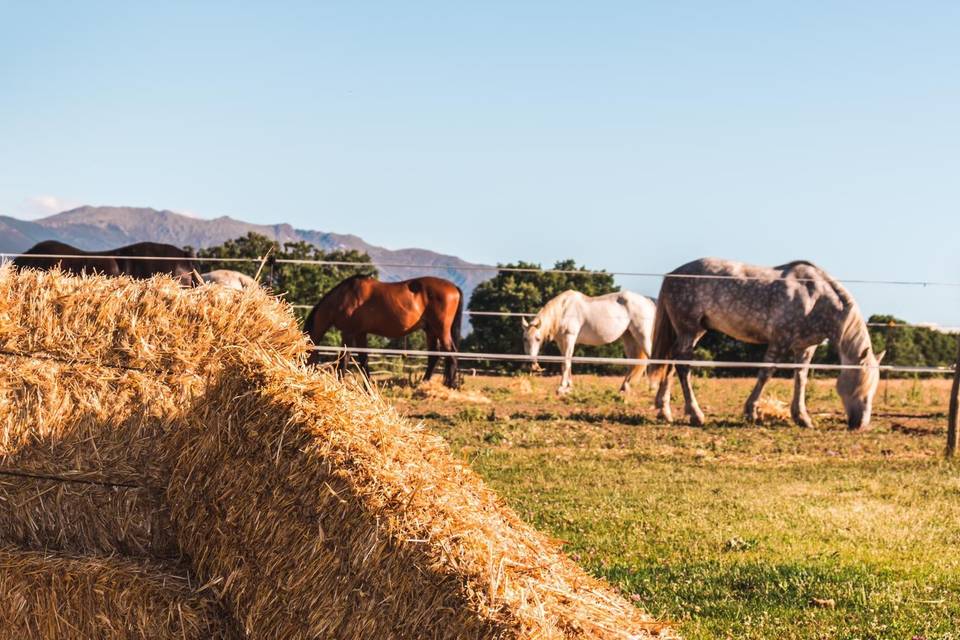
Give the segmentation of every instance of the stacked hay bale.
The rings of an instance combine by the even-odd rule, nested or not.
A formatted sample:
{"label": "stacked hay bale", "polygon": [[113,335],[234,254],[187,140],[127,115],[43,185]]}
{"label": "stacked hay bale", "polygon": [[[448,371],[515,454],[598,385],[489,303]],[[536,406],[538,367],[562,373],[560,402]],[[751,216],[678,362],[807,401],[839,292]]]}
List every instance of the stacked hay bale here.
{"label": "stacked hay bale", "polygon": [[183,412],[202,393],[207,380],[218,375],[219,351],[241,347],[236,336],[246,335],[286,357],[297,359],[305,348],[297,326],[284,307],[270,300],[244,300],[213,287],[184,292],[171,280],[159,279],[146,283],[120,279],[67,277],[61,274],[26,271],[18,274],[6,267],[0,271],[0,596],[7,605],[0,609],[0,637],[61,638],[216,638],[241,637],[210,589],[195,577],[182,557],[170,519],[165,494],[170,474],[163,468],[161,446]]}
{"label": "stacked hay bale", "polygon": [[[289,309],[259,291],[235,292],[213,287],[182,291],[167,279],[139,282],[1,270],[0,276],[0,452],[0,502],[24,507],[0,507],[0,543],[58,551],[57,561],[79,575],[70,597],[43,599],[34,588],[59,589],[45,555],[9,549],[9,558],[37,565],[35,582],[13,579],[0,556],[0,595],[16,591],[32,605],[35,637],[98,637],[70,632],[65,620],[91,621],[100,577],[122,568],[103,565],[108,554],[127,556],[123,583],[147,590],[166,584],[173,590],[147,599],[152,607],[109,607],[102,612],[118,632],[99,637],[181,637],[171,633],[239,634],[249,638],[640,638],[659,628],[652,620],[565,558],[554,544],[521,522],[471,471],[451,458],[443,440],[404,420],[366,391],[302,367],[306,345]],[[173,630],[168,612],[186,601],[191,614]],[[0,630],[15,623],[16,612],[0,609]],[[68,611],[51,612],[44,602],[75,603]],[[58,626],[40,626],[45,614],[55,616]]]}

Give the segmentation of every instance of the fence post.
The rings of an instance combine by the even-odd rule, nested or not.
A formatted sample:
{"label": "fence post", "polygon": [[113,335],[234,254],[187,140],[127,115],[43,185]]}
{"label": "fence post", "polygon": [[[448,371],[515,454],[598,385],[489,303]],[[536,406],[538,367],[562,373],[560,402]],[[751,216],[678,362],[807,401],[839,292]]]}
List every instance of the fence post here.
{"label": "fence post", "polygon": [[947,434],[947,441],[946,454],[949,459],[954,456],[958,443],[958,422],[960,422],[960,415],[958,415],[958,396],[960,396],[960,336],[958,336],[958,355],[954,373],[952,388],[949,403],[949,410]]}

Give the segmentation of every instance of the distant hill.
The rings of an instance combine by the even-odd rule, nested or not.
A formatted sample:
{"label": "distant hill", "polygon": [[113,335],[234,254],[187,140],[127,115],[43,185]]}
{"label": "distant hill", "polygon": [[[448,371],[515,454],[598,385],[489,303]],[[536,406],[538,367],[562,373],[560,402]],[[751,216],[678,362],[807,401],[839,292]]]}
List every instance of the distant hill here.
{"label": "distant hill", "polygon": [[[487,267],[467,262],[458,257],[417,248],[392,250],[367,243],[359,236],[298,229],[288,224],[262,225],[248,223],[225,216],[213,219],[199,219],[168,211],[149,208],[84,206],[37,220],[27,221],[0,215],[0,252],[14,253],[22,251],[43,240],[59,240],[86,250],[101,250],[143,241],[151,241],[202,248],[243,236],[252,231],[281,242],[306,241],[324,250],[353,249],[369,254],[385,280],[399,280],[421,275],[434,275],[449,279],[461,287],[468,298],[479,283],[494,276],[495,268],[474,270],[475,267]],[[413,268],[389,266],[397,264],[419,265]]]}

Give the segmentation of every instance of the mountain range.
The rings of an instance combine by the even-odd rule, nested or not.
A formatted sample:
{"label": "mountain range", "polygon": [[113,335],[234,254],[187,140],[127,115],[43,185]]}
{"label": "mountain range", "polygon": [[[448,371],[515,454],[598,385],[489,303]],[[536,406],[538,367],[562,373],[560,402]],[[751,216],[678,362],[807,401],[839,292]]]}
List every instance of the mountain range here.
{"label": "mountain range", "polygon": [[0,215],[0,253],[19,253],[44,240],[58,240],[88,251],[103,250],[143,241],[150,241],[197,248],[207,247],[254,232],[280,242],[305,241],[327,251],[338,249],[354,249],[370,255],[384,280],[394,281],[422,275],[433,275],[451,280],[463,289],[467,300],[477,284],[497,274],[493,267],[471,263],[457,257],[419,248],[389,249],[368,243],[358,236],[295,228],[288,224],[260,225],[237,220],[226,216],[210,219],[191,217],[171,211],[148,208],[101,206],[83,206],[40,219],[28,221]]}

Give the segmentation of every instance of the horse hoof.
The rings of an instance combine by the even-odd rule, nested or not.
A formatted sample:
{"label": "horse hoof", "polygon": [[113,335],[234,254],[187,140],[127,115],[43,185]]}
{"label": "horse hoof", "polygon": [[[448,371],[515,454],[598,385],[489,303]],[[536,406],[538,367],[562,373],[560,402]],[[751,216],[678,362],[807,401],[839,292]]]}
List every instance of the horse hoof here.
{"label": "horse hoof", "polygon": [[658,412],[657,417],[658,420],[665,422],[669,424],[673,422],[672,414],[669,412],[661,411]]}
{"label": "horse hoof", "polygon": [[689,416],[691,426],[698,427],[702,427],[705,423],[705,419],[702,413],[690,413]]}

